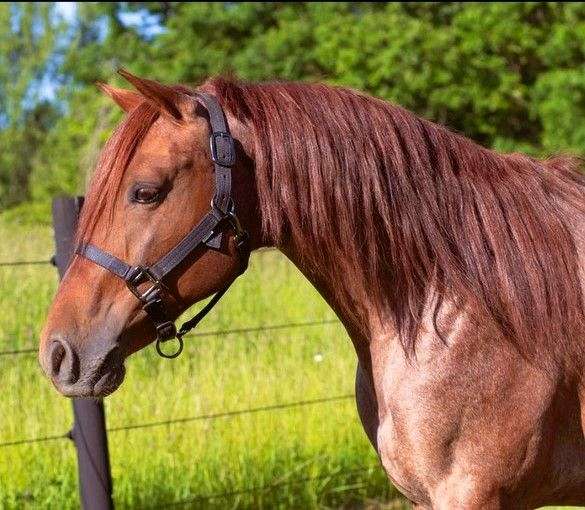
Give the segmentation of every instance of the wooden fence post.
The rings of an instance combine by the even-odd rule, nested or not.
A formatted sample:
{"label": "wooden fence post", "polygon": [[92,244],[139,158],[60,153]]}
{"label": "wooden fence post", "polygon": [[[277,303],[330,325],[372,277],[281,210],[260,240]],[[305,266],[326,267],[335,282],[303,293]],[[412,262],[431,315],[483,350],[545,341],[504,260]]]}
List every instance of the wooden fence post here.
{"label": "wooden fence post", "polygon": [[[74,442],[77,452],[80,495],[83,510],[113,510],[112,486],[104,408],[102,400],[88,399],[73,399],[74,424],[71,433],[71,438]],[[53,200],[52,209],[56,249],[55,262],[61,279],[67,268],[73,252],[73,242],[79,214],[83,201],[83,197],[58,197]]]}

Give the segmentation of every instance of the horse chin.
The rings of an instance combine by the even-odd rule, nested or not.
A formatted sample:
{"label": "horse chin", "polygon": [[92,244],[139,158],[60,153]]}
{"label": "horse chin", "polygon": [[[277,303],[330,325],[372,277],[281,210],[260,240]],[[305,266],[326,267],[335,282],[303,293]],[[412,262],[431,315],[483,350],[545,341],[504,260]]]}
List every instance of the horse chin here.
{"label": "horse chin", "polygon": [[114,367],[108,367],[108,369],[100,371],[92,376],[78,381],[72,384],[60,384],[53,381],[54,385],[60,393],[67,397],[76,398],[103,398],[113,393],[122,383],[125,377],[126,372],[124,362]]}

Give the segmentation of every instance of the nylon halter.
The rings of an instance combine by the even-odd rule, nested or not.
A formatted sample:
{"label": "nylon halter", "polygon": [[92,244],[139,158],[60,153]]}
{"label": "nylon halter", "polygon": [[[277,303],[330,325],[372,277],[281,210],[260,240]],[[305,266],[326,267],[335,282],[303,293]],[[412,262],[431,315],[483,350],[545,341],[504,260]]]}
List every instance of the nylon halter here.
{"label": "nylon halter", "polygon": [[[156,349],[161,356],[168,358],[176,358],[183,350],[183,336],[196,326],[221,298],[238,276],[246,270],[249,258],[248,235],[242,228],[235,212],[235,208],[231,193],[231,167],[235,164],[236,156],[234,141],[229,131],[223,110],[214,96],[198,92],[194,96],[208,111],[211,128],[210,149],[215,171],[215,191],[211,204],[211,209],[189,233],[173,248],[155,263],[149,266],[137,265],[133,266],[89,243],[82,244],[77,247],[76,253],[104,268],[123,280],[131,292],[142,302],[142,307],[154,324],[157,332]],[[190,320],[184,323],[178,331],[173,320],[169,319],[168,313],[162,298],[162,294],[165,287],[163,280],[192,253],[203,248],[220,249],[223,232],[230,228],[234,233],[236,246],[240,260],[240,266],[238,271],[226,286],[216,293],[208,303]],[[160,344],[174,338],[178,340],[177,350],[171,354],[164,353]],[[144,285],[149,286],[145,291],[138,288]]]}

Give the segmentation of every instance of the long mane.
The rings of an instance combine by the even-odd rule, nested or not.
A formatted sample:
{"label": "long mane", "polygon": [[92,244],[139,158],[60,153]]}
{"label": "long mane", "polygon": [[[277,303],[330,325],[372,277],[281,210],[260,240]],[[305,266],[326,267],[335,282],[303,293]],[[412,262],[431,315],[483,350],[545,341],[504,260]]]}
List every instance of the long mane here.
{"label": "long mane", "polygon": [[[539,161],[520,154],[497,154],[401,108],[350,90],[318,84],[281,83],[247,84],[217,79],[208,82],[227,109],[253,130],[255,137],[255,170],[264,234],[268,241],[279,245],[289,238],[302,250],[306,263],[336,283],[335,292],[347,310],[358,310],[356,292],[370,297],[377,309],[390,312],[406,352],[413,354],[431,292],[437,293],[437,307],[445,299],[455,300],[474,312],[483,321],[488,320],[527,353],[533,353],[543,341],[562,350],[567,336],[583,331],[584,317],[578,255],[572,232],[567,224],[563,204],[571,203],[575,214],[585,221],[585,181],[574,158]],[[323,259],[334,261],[324,270]]]}

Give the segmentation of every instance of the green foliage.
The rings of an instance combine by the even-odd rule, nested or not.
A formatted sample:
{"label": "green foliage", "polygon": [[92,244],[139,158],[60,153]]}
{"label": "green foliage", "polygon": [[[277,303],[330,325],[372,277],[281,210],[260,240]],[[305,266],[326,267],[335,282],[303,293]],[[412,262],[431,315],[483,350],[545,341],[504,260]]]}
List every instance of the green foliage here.
{"label": "green foliage", "polygon": [[15,204],[29,197],[29,176],[32,169],[35,152],[41,144],[46,133],[50,130],[57,115],[56,107],[39,96],[39,85],[50,70],[48,64],[53,52],[56,38],[60,27],[51,20],[53,6],[49,4],[35,3],[2,3],[0,7],[0,208]]}
{"label": "green foliage", "polygon": [[22,202],[1,212],[0,216],[5,223],[16,226],[52,225],[51,210],[51,202],[46,200],[42,201],[28,201]]}
{"label": "green foliage", "polygon": [[576,119],[583,118],[585,82],[585,5],[575,4],[477,3],[388,3],[233,4],[229,6],[199,3],[179,5],[177,14],[169,20],[166,33],[159,36],[157,52],[171,65],[162,67],[153,59],[152,73],[160,77],[180,81],[200,81],[210,74],[225,72],[254,80],[277,78],[284,79],[323,80],[361,89],[404,106],[435,121],[443,123],[487,145],[526,149],[535,152],[570,150],[585,153],[581,131],[575,132]]}
{"label": "green foliage", "polygon": [[91,86],[96,80],[111,81],[116,69],[122,65],[134,69],[136,65],[148,55],[148,41],[141,37],[136,29],[126,26],[119,20],[120,13],[126,11],[127,6],[121,3],[111,2],[79,2],[77,5],[76,22],[68,49],[64,56],[62,67],[62,72],[73,79],[73,83],[80,85]]}
{"label": "green foliage", "polygon": [[[501,151],[521,150],[538,156],[564,151],[585,155],[585,3],[369,3],[342,2],[324,3],[281,2],[271,3],[207,2],[191,3],[163,2],[113,3],[78,3],[73,21],[56,23],[53,6],[3,5],[0,9],[0,25],[7,28],[0,47],[0,92],[0,114],[13,120],[0,125],[0,207],[26,199],[45,200],[57,192],[81,192],[100,145],[119,116],[108,108],[93,86],[95,79],[121,84],[114,72],[119,65],[163,81],[197,83],[214,74],[228,74],[251,80],[279,79],[321,81],[358,88],[392,101]],[[38,93],[38,78],[50,73],[60,86],[55,101],[42,103]],[[18,47],[17,78],[13,85],[5,61]],[[127,22],[128,13],[134,14],[137,23]],[[23,29],[14,30],[15,18]]]}
{"label": "green foliage", "polygon": [[38,97],[38,89],[34,86],[42,77],[47,62],[53,51],[57,29],[51,19],[53,7],[50,3],[2,3],[0,7],[0,115],[5,123],[9,125],[22,124],[25,120],[24,115]]}
{"label": "green foliage", "polygon": [[97,92],[97,88],[91,87],[78,89],[69,97],[69,113],[58,120],[36,153],[35,164],[30,176],[32,200],[50,201],[51,197],[60,194],[83,194],[89,170],[96,165],[100,151],[111,132],[112,125],[120,119],[120,113],[112,102]]}

